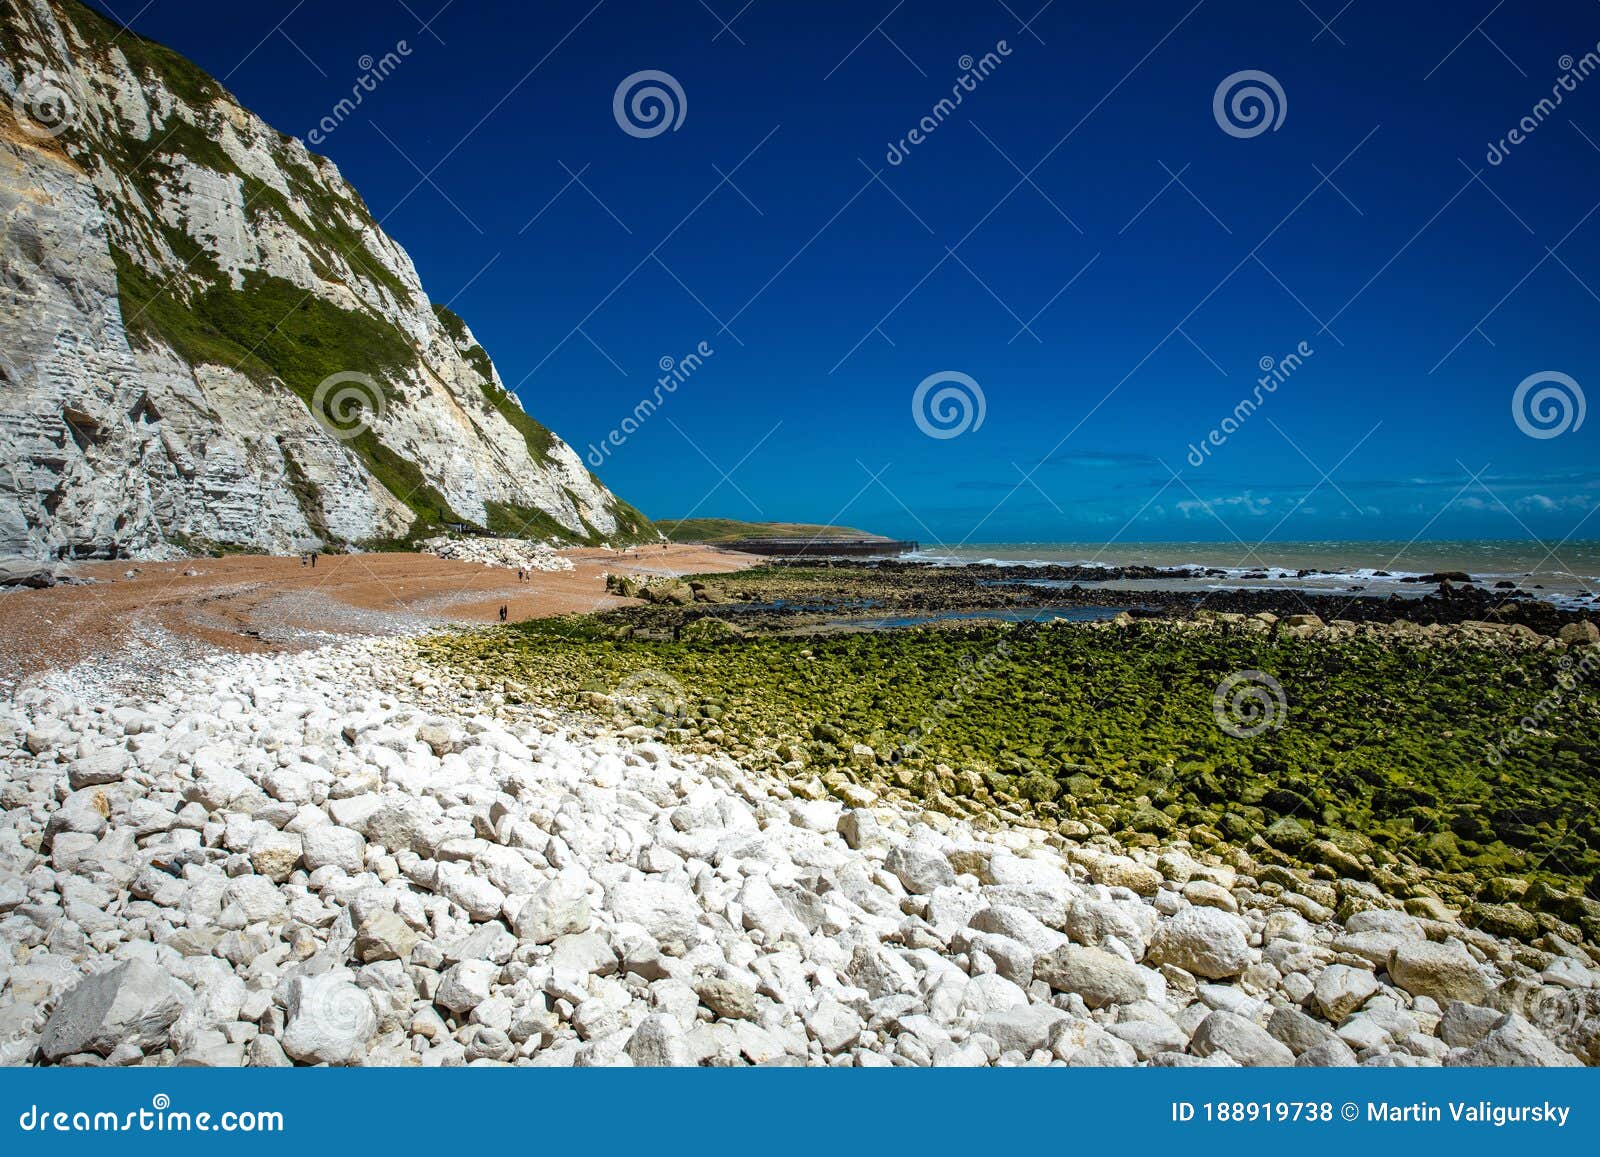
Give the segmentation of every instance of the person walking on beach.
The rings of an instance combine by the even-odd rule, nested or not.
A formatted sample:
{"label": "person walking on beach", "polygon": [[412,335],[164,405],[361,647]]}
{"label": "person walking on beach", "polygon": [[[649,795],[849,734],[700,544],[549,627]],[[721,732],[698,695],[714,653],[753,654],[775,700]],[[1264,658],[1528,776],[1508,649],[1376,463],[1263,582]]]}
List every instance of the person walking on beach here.
{"label": "person walking on beach", "polygon": [[503,623],[507,621],[508,617],[508,606],[503,604],[499,609],[499,620]]}
{"label": "person walking on beach", "polygon": [[317,563],[318,553],[314,551],[310,553],[310,564],[312,569],[315,569]]}

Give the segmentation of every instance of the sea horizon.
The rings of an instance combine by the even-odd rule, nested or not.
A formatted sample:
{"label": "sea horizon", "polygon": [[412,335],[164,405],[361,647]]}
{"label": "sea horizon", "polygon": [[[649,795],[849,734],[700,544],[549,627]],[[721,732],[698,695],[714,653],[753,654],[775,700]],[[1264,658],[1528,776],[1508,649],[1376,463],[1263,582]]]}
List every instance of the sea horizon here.
{"label": "sea horizon", "polygon": [[957,546],[924,545],[902,559],[956,565],[983,563],[1028,566],[1068,565],[1216,570],[1225,573],[1188,580],[1204,585],[1227,586],[1267,584],[1381,595],[1417,592],[1422,584],[1406,582],[1433,573],[1462,572],[1483,583],[1513,582],[1565,604],[1589,604],[1600,587],[1600,538],[1566,542],[1553,551],[1532,540],[1483,539],[1479,540],[1440,539],[1411,542],[1380,540],[1302,540],[1249,545],[1211,541],[1101,543],[1034,541],[975,543]]}

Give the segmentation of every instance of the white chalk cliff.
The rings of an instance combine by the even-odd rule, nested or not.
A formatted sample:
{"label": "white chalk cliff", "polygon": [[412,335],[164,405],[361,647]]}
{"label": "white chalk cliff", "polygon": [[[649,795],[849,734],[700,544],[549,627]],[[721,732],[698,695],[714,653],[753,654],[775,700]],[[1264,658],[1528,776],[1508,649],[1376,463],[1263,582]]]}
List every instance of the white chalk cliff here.
{"label": "white chalk cliff", "polygon": [[283,551],[399,538],[427,526],[460,522],[501,533],[589,541],[636,538],[652,530],[642,515],[607,491],[567,445],[525,414],[463,322],[428,299],[408,254],[384,232],[333,164],[268,126],[191,63],[69,0],[9,0],[0,10],[0,556],[156,556],[218,545]]}

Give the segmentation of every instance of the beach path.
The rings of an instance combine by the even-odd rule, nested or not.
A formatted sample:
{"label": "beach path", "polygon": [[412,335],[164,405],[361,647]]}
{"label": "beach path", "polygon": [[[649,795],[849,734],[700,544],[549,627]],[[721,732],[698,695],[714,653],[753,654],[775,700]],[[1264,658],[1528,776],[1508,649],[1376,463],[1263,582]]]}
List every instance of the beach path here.
{"label": "beach path", "polygon": [[78,563],[69,572],[93,583],[38,590],[16,590],[0,595],[0,650],[7,684],[47,670],[59,670],[101,658],[123,660],[133,642],[171,661],[217,649],[248,652],[297,650],[341,635],[402,633],[435,624],[492,623],[506,605],[510,621],[604,610],[634,601],[604,592],[606,572],[678,575],[739,570],[758,559],[709,547],[677,544],[635,550],[572,548],[558,552],[573,563],[573,570],[533,573],[520,583],[515,570],[415,553],[322,555],[313,569],[295,556],[238,555],[168,562],[120,561]]}

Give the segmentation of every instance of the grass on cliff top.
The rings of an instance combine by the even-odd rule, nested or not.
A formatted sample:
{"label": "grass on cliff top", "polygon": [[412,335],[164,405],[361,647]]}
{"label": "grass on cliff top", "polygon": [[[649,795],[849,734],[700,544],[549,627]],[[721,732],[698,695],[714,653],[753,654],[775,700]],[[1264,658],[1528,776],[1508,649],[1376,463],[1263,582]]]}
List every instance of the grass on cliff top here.
{"label": "grass on cliff top", "polygon": [[[145,141],[130,137],[98,139],[93,146],[150,200],[156,184],[167,177],[170,170],[157,159],[161,156],[182,156],[217,172],[238,176],[244,184],[244,198],[253,219],[270,210],[304,238],[323,261],[322,275],[335,277],[330,257],[335,253],[357,273],[386,288],[400,303],[409,300],[409,290],[365,245],[360,231],[344,219],[352,211],[373,229],[377,227],[360,198],[347,200],[326,189],[316,175],[287,161],[286,153],[276,157],[285,172],[305,178],[295,182],[296,192],[312,208],[309,222],[293,211],[281,194],[240,170],[215,139],[204,130],[173,115]],[[67,0],[60,7],[93,54],[107,57],[119,50],[141,79],[152,78],[202,115],[216,100],[237,100],[206,71],[164,45],[148,40],[89,7]],[[291,139],[279,134],[280,147]]]}
{"label": "grass on cliff top", "polygon": [[158,76],[174,94],[192,106],[199,107],[219,97],[229,95],[219,82],[195,64],[166,46],[150,40],[85,4],[72,0],[57,0],[58,9],[94,51],[109,52],[113,47],[121,51],[136,70]]}
{"label": "grass on cliff top", "polygon": [[754,537],[835,537],[866,538],[877,537],[867,532],[847,527],[800,523],[772,522],[750,522],[720,518],[663,519],[656,524],[671,541],[682,543],[716,543]]}
{"label": "grass on cliff top", "polygon": [[[1581,682],[1564,693],[1542,727],[1524,731],[1521,721],[1549,704],[1565,671],[1555,653],[1434,646],[1379,637],[1304,640],[1149,624],[1123,629],[1021,624],[748,640],[717,645],[624,638],[603,618],[534,622],[508,630],[451,637],[427,644],[435,657],[486,678],[518,681],[563,704],[582,704],[585,691],[610,692],[631,675],[682,689],[683,720],[668,738],[712,745],[769,764],[798,756],[818,772],[836,771],[861,781],[874,777],[991,806],[1021,802],[1053,821],[1079,819],[1140,843],[1187,833],[1199,845],[1257,846],[1296,863],[1336,862],[1338,875],[1351,870],[1346,858],[1367,856],[1412,880],[1421,870],[1431,890],[1469,897],[1501,877],[1549,878],[1565,888],[1589,886],[1600,868],[1600,701],[1593,686]],[[1284,689],[1281,724],[1247,739],[1220,728],[1212,701],[1221,680],[1239,670],[1268,672]],[[875,749],[875,767],[851,766],[856,742]],[[1509,735],[1516,739],[1499,766],[1487,751]]]}
{"label": "grass on cliff top", "polygon": [[[131,331],[162,339],[191,363],[236,368],[266,387],[276,377],[309,406],[318,385],[331,374],[351,370],[369,374],[380,384],[413,361],[416,353],[397,329],[365,312],[342,309],[281,279],[249,272],[243,292],[220,285],[198,294],[188,305],[177,300],[126,254],[114,249],[122,311]],[[425,478],[417,464],[380,441],[369,429],[346,440],[374,477],[413,511],[418,519],[408,536],[394,544],[401,549],[452,522],[472,527]],[[595,544],[608,538],[590,525],[575,534],[543,510],[487,502],[488,532]],[[502,410],[528,441],[531,457],[537,440],[552,446],[555,437],[506,399]],[[618,500],[615,512],[624,530],[612,540],[633,541],[654,536],[648,519]],[[307,509],[308,522],[318,526],[320,510]],[[297,489],[303,508],[315,496]]]}

